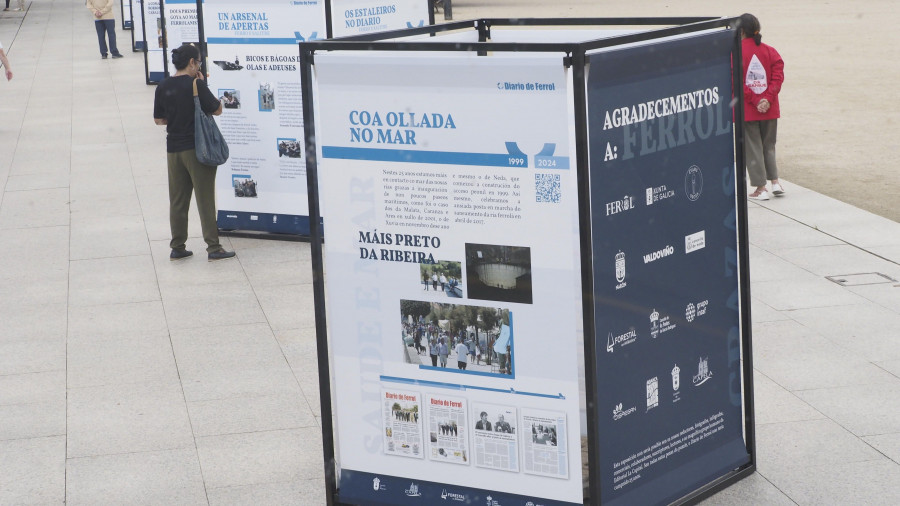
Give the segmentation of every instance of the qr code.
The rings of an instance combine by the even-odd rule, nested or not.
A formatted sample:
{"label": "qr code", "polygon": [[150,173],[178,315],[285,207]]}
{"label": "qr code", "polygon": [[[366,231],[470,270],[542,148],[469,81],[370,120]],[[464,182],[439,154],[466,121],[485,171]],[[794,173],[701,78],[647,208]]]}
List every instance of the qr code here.
{"label": "qr code", "polygon": [[536,202],[543,202],[558,203],[560,200],[560,189],[561,187],[559,174],[535,174],[535,186]]}

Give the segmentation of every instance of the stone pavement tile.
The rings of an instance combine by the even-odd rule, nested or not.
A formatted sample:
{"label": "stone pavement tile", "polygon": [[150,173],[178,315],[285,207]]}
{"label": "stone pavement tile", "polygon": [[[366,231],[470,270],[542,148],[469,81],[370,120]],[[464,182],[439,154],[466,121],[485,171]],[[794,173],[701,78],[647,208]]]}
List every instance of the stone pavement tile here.
{"label": "stone pavement tile", "polygon": [[788,313],[777,311],[765,303],[755,298],[751,297],[751,316],[753,324],[773,321],[786,320],[790,319]]}
{"label": "stone pavement tile", "polygon": [[[51,303],[32,305],[20,303],[15,303],[15,292],[11,291],[0,296],[0,300],[7,298],[0,306],[0,322],[3,322],[3,330],[0,334],[0,347],[4,344],[43,340],[54,341],[61,344],[64,350],[65,343],[67,320],[67,309],[64,303]],[[0,363],[4,359],[4,354],[0,352]],[[58,369],[64,369],[64,364]]]}
{"label": "stone pavement tile", "polygon": [[754,350],[754,368],[787,390],[792,391],[855,385],[878,385],[895,378],[882,369],[872,364],[862,356],[834,343],[792,320],[788,321],[762,323],[754,326],[753,342]]}
{"label": "stone pavement tile", "polygon": [[87,215],[93,217],[105,217],[113,215],[141,215],[140,203],[134,189],[129,189],[128,191],[120,193],[96,193],[92,194],[86,193],[72,195],[71,208],[72,215]]}
{"label": "stone pavement tile", "polygon": [[703,506],[757,506],[761,505],[772,506],[795,506],[794,502],[770,482],[760,473],[756,472],[699,504]]}
{"label": "stone pavement tile", "polygon": [[812,274],[771,253],[751,244],[749,247],[749,252],[750,262],[749,266],[750,278],[752,282],[751,289],[755,287],[757,283],[761,282],[780,281],[786,279],[791,279],[812,280],[817,278]]}
{"label": "stone pavement tile", "polygon": [[900,263],[900,245],[886,245],[884,246],[876,245],[865,248],[869,251],[874,254],[878,255],[896,263]]}
{"label": "stone pavement tile", "polygon": [[[752,245],[776,254],[785,249],[835,245],[846,245],[843,241],[814,229],[808,226],[783,217],[778,220],[773,219],[769,212],[769,216],[761,220],[762,222],[755,226],[751,223],[750,241]],[[754,213],[748,213],[752,216],[759,216]],[[776,223],[765,223],[771,220]]]}
{"label": "stone pavement tile", "polygon": [[46,402],[65,400],[66,384],[66,374],[64,370],[19,374],[0,375],[0,406]]}
{"label": "stone pavement tile", "polygon": [[67,505],[126,504],[194,505],[207,503],[201,471],[195,448],[95,456],[68,459],[66,477]]}
{"label": "stone pavement tile", "polygon": [[153,333],[143,332],[136,335],[125,333],[118,335],[107,335],[69,340],[67,354],[68,388],[79,388],[109,385],[122,385],[134,383],[151,383],[180,385],[179,377],[167,331]]}
{"label": "stone pavement tile", "polygon": [[69,284],[67,266],[59,267],[52,265],[41,265],[36,263],[26,264],[16,261],[11,263],[0,277],[0,282],[3,286],[0,290],[0,304],[30,305],[49,304],[60,304],[66,302]]}
{"label": "stone pavement tile", "polygon": [[126,335],[133,338],[144,334],[167,333],[166,319],[161,300],[89,306],[73,306],[69,308],[68,319],[68,339],[73,343],[83,339],[94,339],[104,337],[115,337]]}
{"label": "stone pavement tile", "polygon": [[72,218],[70,250],[70,259],[75,260],[98,258],[145,255],[149,252],[149,243],[142,218],[138,216],[87,217],[77,215]]}
{"label": "stone pavement tile", "polygon": [[881,273],[896,279],[900,279],[900,265],[885,260],[857,247],[844,244],[827,246],[786,249],[780,250],[775,254],[791,263],[822,277],[829,276],[876,272]]}
{"label": "stone pavement tile", "polygon": [[835,388],[824,388],[797,392],[798,396],[823,414],[832,419],[858,436],[866,436],[900,432],[900,378],[891,375],[889,379],[873,385],[839,387]]}
{"label": "stone pavement tile", "polygon": [[194,443],[183,394],[179,385],[168,383],[136,383],[68,389],[68,458],[122,453],[192,448]]}
{"label": "stone pavement tile", "polygon": [[[883,455],[832,420],[828,419],[769,424],[757,426],[758,469],[777,485],[779,477],[788,475],[797,468],[827,467],[857,462],[885,460]],[[827,440],[827,452],[822,445]]]}
{"label": "stone pavement tile", "polygon": [[[883,459],[858,462],[839,462],[829,465],[806,466],[802,465],[786,465],[777,476],[763,470],[764,475],[777,487],[797,504],[806,505],[857,505],[888,506],[900,504],[900,467],[892,461]],[[832,450],[822,448],[819,453],[824,455]]]}
{"label": "stone pavement tile", "polygon": [[759,372],[754,372],[754,395],[755,421],[757,426],[767,424],[822,419],[823,415],[800,399],[793,393],[780,386]]}
{"label": "stone pavement tile", "polygon": [[319,479],[323,474],[321,431],[317,426],[297,429],[197,437],[197,448],[207,489],[299,480]]}
{"label": "stone pavement tile", "polygon": [[900,359],[900,335],[896,331],[900,326],[900,306],[894,311],[869,303],[837,307],[801,309],[789,312],[791,318],[842,347],[846,348],[872,361]]}
{"label": "stone pavement tile", "polygon": [[[206,245],[202,239],[196,240],[189,238],[187,242],[187,249],[193,251],[194,256],[175,261],[170,260],[169,256],[171,252],[169,240],[160,241],[156,240],[150,243],[155,269],[163,297],[184,292],[186,288],[196,285],[230,285],[237,287],[246,284],[246,277],[239,261],[230,260],[209,262],[205,251]],[[219,239],[225,249],[231,249],[226,240]]]}
{"label": "stone pavement tile", "polygon": [[863,437],[862,440],[864,441],[896,463],[900,466],[900,432],[894,433]]}
{"label": "stone pavement tile", "polygon": [[65,435],[0,442],[0,504],[17,505],[33,504],[38,505],[57,504],[61,505],[65,503],[66,474]]}
{"label": "stone pavement tile", "polygon": [[65,333],[59,335],[52,335],[48,337],[37,335],[30,337],[0,337],[0,375],[11,375],[65,370],[66,364],[66,348]]}
{"label": "stone pavement tile", "polygon": [[298,392],[267,396],[246,396],[202,401],[188,402],[188,408],[195,436],[205,436],[266,431],[307,427],[316,425],[312,412],[304,397]]}
{"label": "stone pavement tile", "polygon": [[69,185],[69,175],[61,172],[48,172],[44,173],[36,173],[16,175],[9,176],[6,180],[6,191],[20,191],[50,189],[67,188]]}
{"label": "stone pavement tile", "polygon": [[[169,328],[173,331],[192,329],[203,330],[218,327],[266,322],[266,318],[261,309],[257,297],[247,282],[236,281],[227,283],[191,285],[177,291],[167,290],[163,300]],[[237,262],[233,258],[218,262]],[[194,260],[207,261],[202,257]]]}
{"label": "stone pavement tile", "polygon": [[25,404],[13,404],[0,407],[0,440],[10,440],[36,438],[66,434],[66,403],[64,399],[55,399]]}
{"label": "stone pavement tile", "polygon": [[880,362],[875,364],[899,378],[900,378],[900,360],[889,360],[891,361]]}
{"label": "stone pavement tile", "polygon": [[7,192],[3,196],[3,200],[0,206],[0,229],[19,229],[41,227],[63,226],[69,224],[69,188],[53,188],[49,189]]}
{"label": "stone pavement tile", "polygon": [[865,303],[863,298],[824,278],[809,277],[793,276],[777,280],[754,282],[752,286],[752,296],[758,298],[775,309],[782,311],[817,307],[838,306]]}
{"label": "stone pavement tile", "polygon": [[155,270],[150,255],[137,255],[133,256],[79,260],[70,262],[70,284],[69,305],[74,306],[82,306],[132,302],[142,302],[160,299]]}
{"label": "stone pavement tile", "polygon": [[900,283],[891,283],[887,284],[882,284],[848,287],[847,290],[860,296],[867,300],[893,311],[900,312]]}
{"label": "stone pavement tile", "polygon": [[313,292],[311,283],[300,285],[284,285],[276,286],[254,287],[261,306],[272,329],[277,330],[315,327]]}
{"label": "stone pavement tile", "polygon": [[[42,142],[30,142],[20,139],[16,146],[15,153],[10,169],[10,176],[19,176],[39,174],[47,174],[57,177],[69,177],[70,148],[67,144],[47,146],[45,138]],[[15,188],[7,188],[12,191]]]}
{"label": "stone pavement tile", "polygon": [[249,485],[214,488],[207,490],[210,506],[238,506],[250,504],[269,504],[305,506],[319,504],[325,504],[326,496],[324,478],[306,480],[295,480],[287,482],[266,483]]}
{"label": "stone pavement tile", "polygon": [[240,249],[241,265],[253,288],[268,287],[282,285],[291,285],[312,284],[311,260],[301,260],[272,263],[265,263],[246,260],[253,250]]}
{"label": "stone pavement tile", "polygon": [[295,329],[276,331],[275,335],[299,385],[310,409],[318,417],[321,411],[320,406],[320,392],[319,388],[317,348],[315,336],[315,328],[309,328]]}
{"label": "stone pavement tile", "polygon": [[[30,269],[44,270],[51,269],[68,271],[68,256],[69,230],[68,224],[64,226],[29,228],[9,230],[0,230],[0,261],[4,267],[0,271],[0,279],[7,279],[11,276],[20,276],[22,271]],[[0,291],[5,288],[0,285]]]}
{"label": "stone pavement tile", "polygon": [[[129,146],[123,142],[117,143],[108,142],[103,144],[73,145],[72,149],[71,168],[73,175],[80,182],[88,182],[94,177],[117,181],[131,181],[131,173],[128,169],[129,159]],[[114,121],[119,121],[117,115]],[[100,184],[105,181],[95,181]]]}
{"label": "stone pavement tile", "polygon": [[311,255],[309,243],[303,242],[252,239],[239,237],[232,237],[232,242],[235,248],[245,252],[242,256],[242,263],[260,266],[267,266],[278,263],[286,262],[311,261]]}

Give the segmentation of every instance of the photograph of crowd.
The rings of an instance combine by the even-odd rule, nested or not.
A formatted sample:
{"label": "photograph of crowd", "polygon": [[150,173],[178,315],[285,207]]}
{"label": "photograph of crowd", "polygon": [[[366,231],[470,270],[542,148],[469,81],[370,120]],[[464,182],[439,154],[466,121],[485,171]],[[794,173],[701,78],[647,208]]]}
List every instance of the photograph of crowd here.
{"label": "photograph of crowd", "polygon": [[436,294],[441,294],[451,298],[459,298],[463,297],[461,273],[461,262],[445,261],[439,261],[433,264],[420,264],[420,283],[422,284],[424,292],[430,292]]}
{"label": "photograph of crowd", "polygon": [[467,296],[474,299],[532,304],[532,289],[530,248],[524,247],[467,243],[465,247]]}
{"label": "photograph of crowd", "polygon": [[254,198],[257,197],[257,185],[256,181],[247,176],[232,175],[233,182],[233,186],[235,194],[235,197],[244,198],[250,197]]}
{"label": "photograph of crowd", "polygon": [[232,89],[219,89],[219,98],[222,103],[224,108],[229,109],[239,109],[241,106],[240,95],[240,91]]}
{"label": "photograph of crowd", "polygon": [[286,156],[292,158],[299,158],[303,156],[303,147],[301,142],[299,142],[294,138],[277,138],[277,144],[279,157]]}
{"label": "photograph of crowd", "polygon": [[274,92],[270,83],[260,83],[258,92],[259,110],[262,111],[271,111],[275,109]]}
{"label": "photograph of crowd", "polygon": [[532,444],[541,444],[551,446],[557,446],[557,429],[555,425],[531,422],[532,440]]}
{"label": "photograph of crowd", "polygon": [[514,375],[512,314],[507,309],[421,301],[401,300],[401,330],[405,362],[416,366],[463,373],[472,372],[502,376]]}

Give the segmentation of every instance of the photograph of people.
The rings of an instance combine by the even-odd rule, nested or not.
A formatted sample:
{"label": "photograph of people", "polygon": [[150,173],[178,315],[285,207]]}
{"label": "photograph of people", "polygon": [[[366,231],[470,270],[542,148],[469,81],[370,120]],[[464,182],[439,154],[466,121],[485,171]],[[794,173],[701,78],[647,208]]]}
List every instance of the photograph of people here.
{"label": "photograph of people", "polygon": [[260,83],[258,93],[259,111],[271,111],[275,109],[274,92],[270,83]]}
{"label": "photograph of people", "polygon": [[459,298],[463,297],[462,282],[462,266],[461,262],[451,261],[439,261],[432,264],[420,264],[420,277],[424,292],[435,295],[453,298]]}
{"label": "photograph of people", "polygon": [[301,142],[299,142],[294,138],[277,138],[277,144],[279,157],[286,156],[290,158],[299,158],[303,156],[303,147]]}
{"label": "photograph of people", "polygon": [[227,90],[219,90],[220,97],[220,101],[223,103],[223,107],[227,109],[239,109],[241,105],[240,98],[240,92],[236,90],[231,89]]}
{"label": "photograph of people", "polygon": [[514,428],[504,419],[504,415],[502,413],[498,415],[498,418],[495,424],[495,432],[509,433],[510,434],[514,433]]}
{"label": "photograph of people", "polygon": [[400,334],[402,338],[405,362],[420,367],[435,367],[452,372],[463,373],[475,372],[500,376],[510,376],[514,375],[512,314],[507,309],[410,300],[401,300]]}
{"label": "photograph of people", "polygon": [[476,422],[475,429],[479,430],[492,431],[492,424],[488,420],[488,416],[487,412],[483,411],[480,414],[480,419]]}

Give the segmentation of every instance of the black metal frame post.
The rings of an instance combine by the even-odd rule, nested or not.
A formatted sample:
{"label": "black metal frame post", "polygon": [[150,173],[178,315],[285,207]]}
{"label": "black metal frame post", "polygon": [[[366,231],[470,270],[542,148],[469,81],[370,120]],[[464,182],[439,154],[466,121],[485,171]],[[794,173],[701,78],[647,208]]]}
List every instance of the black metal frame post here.
{"label": "black metal frame post", "polygon": [[203,22],[203,0],[196,0],[196,7],[198,27],[198,42],[201,58],[201,71],[207,78],[207,85],[208,83],[208,76],[207,61],[208,57],[206,43],[205,32]]}
{"label": "black metal frame post", "polygon": [[[587,121],[587,51],[713,29],[734,28],[736,18],[694,17],[687,18],[665,17],[664,18],[486,19],[450,23],[421,28],[383,32],[323,41],[300,42],[303,103],[314,104],[312,80],[314,56],[317,51],[361,50],[390,51],[557,52],[566,55],[561,62],[573,67],[576,166],[577,173],[584,339],[589,481],[584,504],[600,505],[599,449],[593,429],[598,421],[598,410],[593,400],[597,387],[594,359],[597,352],[593,337],[595,333],[590,192],[589,137]],[[732,84],[736,101],[734,132],[736,171],[737,232],[739,263],[739,283],[745,444],[750,458],[749,463],[722,476],[677,500],[674,504],[694,504],[755,472],[756,460],[749,283],[749,267],[746,183],[743,177],[744,153],[742,138],[743,123],[741,65],[732,65]],[[329,506],[338,502],[335,462],[328,339],[325,307],[324,264],[321,229],[313,226],[311,243],[321,405],[326,491]],[[674,26],[580,43],[488,43],[491,26],[545,26],[549,25],[572,26]],[[307,176],[311,223],[319,223],[319,202],[316,145],[313,107],[304,107],[304,116],[307,151]],[[463,43],[383,41],[389,39],[463,29],[479,30],[479,42]],[[740,39],[736,37],[731,61],[740,62]]]}

